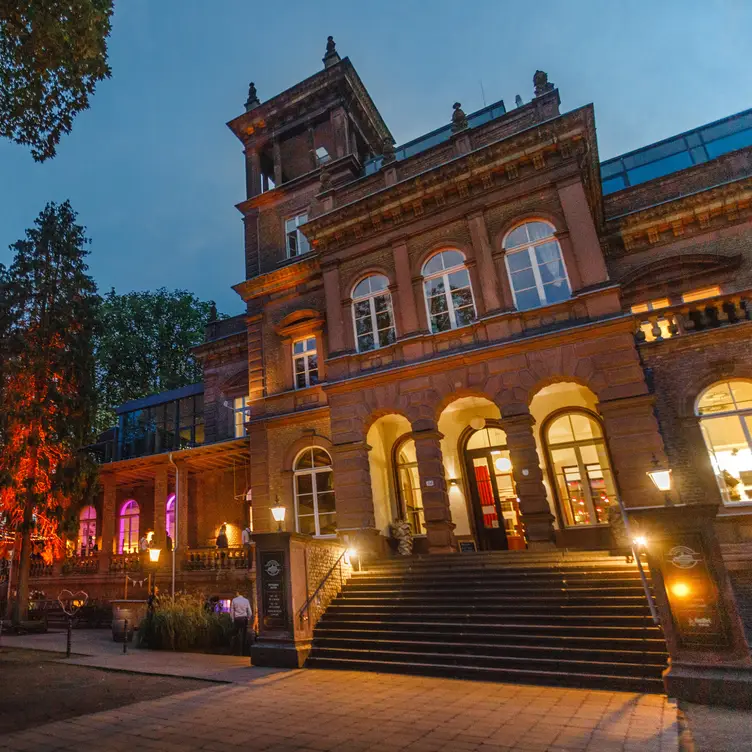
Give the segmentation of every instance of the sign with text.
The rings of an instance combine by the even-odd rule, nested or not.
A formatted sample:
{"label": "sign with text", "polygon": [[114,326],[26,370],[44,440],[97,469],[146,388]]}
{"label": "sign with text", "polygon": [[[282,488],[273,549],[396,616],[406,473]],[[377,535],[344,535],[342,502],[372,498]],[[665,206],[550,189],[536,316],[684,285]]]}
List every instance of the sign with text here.
{"label": "sign with text", "polygon": [[261,578],[263,621],[264,627],[270,629],[283,629],[288,627],[285,580],[285,552],[281,551],[261,551]]}
{"label": "sign with text", "polygon": [[712,648],[723,647],[729,645],[729,635],[720,605],[717,586],[710,570],[702,544],[701,536],[695,532],[673,536],[664,545],[662,567],[666,591],[680,643],[686,646]]}

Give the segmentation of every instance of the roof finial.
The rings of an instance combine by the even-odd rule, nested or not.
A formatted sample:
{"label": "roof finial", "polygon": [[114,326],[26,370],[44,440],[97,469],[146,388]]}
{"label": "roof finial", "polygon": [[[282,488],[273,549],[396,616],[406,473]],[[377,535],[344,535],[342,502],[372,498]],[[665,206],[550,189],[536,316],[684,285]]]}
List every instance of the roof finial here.
{"label": "roof finial", "polygon": [[383,164],[388,164],[396,160],[396,154],[394,142],[391,137],[387,137],[382,141],[382,146]]}
{"label": "roof finial", "polygon": [[326,69],[338,63],[341,59],[336,50],[336,44],[332,35],[328,36],[325,55],[322,60]]}
{"label": "roof finial", "polygon": [[461,108],[461,105],[458,101],[453,104],[453,110],[451,121],[451,129],[453,133],[455,133],[468,128],[468,123],[467,116]]}
{"label": "roof finial", "polygon": [[260,104],[260,102],[257,95],[255,83],[251,82],[249,85],[248,94],[248,98],[245,104],[245,108],[246,112],[250,111]]}
{"label": "roof finial", "polygon": [[554,89],[554,84],[548,81],[548,74],[542,70],[537,70],[534,75],[533,79],[534,87],[534,96],[538,97]]}
{"label": "roof finial", "polygon": [[522,98],[518,93],[515,98],[515,104],[518,108],[522,106],[523,106],[523,102]]}

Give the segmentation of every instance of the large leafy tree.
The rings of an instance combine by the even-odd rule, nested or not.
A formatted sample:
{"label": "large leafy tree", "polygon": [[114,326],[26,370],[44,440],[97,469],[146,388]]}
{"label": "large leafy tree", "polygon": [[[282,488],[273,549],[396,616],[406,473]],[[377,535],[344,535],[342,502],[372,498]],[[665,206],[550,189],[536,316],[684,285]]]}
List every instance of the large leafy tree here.
{"label": "large leafy tree", "polygon": [[107,39],[111,30],[112,0],[0,0],[0,135],[23,145],[28,145],[35,160],[42,161],[54,156],[62,134],[70,133],[76,115],[89,107],[89,99],[99,81],[110,76],[111,71],[107,61]]}
{"label": "large leafy tree", "polygon": [[199,300],[194,294],[183,290],[170,291],[161,288],[155,291],[133,292],[120,295],[113,290],[105,295],[100,312],[100,324],[96,347],[96,362],[99,403],[96,422],[97,430],[102,431],[115,423],[114,408],[129,400],[199,382],[202,376],[201,366],[191,354],[191,349],[203,342],[205,324],[216,315],[213,303]]}
{"label": "large leafy tree", "polygon": [[45,556],[50,557],[62,545],[60,534],[69,508],[79,505],[92,490],[94,473],[89,458],[79,450],[90,441],[95,399],[93,342],[99,298],[85,262],[88,242],[69,203],[47,205],[23,238],[10,247],[16,253],[9,269],[0,269],[0,345],[3,355],[2,378],[0,386],[3,409],[0,418],[0,512],[21,537],[18,594],[14,609],[14,621],[26,618],[32,535],[46,539]]}

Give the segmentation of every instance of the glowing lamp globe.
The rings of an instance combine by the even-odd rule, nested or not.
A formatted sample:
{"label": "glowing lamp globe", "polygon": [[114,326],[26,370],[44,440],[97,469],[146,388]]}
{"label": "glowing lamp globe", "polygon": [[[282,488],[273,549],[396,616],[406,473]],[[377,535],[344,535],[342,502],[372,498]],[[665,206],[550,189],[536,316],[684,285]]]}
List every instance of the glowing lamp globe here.
{"label": "glowing lamp globe", "polygon": [[500,457],[495,460],[495,467],[497,471],[502,472],[508,472],[512,469],[512,464],[509,458],[504,457]]}
{"label": "glowing lamp globe", "polygon": [[673,472],[669,469],[667,470],[655,470],[647,472],[647,474],[658,490],[662,492],[667,492],[671,490],[672,480],[671,473]]}
{"label": "glowing lamp globe", "polygon": [[282,531],[282,526],[285,519],[286,507],[279,505],[272,508],[271,510],[273,518],[278,524],[278,530]]}
{"label": "glowing lamp globe", "polygon": [[158,563],[161,552],[161,549],[157,548],[149,548],[149,558],[152,563]]}

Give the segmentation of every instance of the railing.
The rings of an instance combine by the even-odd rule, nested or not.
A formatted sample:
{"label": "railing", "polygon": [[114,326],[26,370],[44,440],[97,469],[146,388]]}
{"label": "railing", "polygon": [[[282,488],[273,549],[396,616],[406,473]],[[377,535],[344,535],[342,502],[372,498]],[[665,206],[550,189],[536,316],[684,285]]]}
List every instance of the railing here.
{"label": "railing", "polygon": [[77,555],[68,557],[62,562],[62,574],[96,574],[99,570],[99,557],[98,553],[91,553],[83,555]]}
{"label": "railing", "polygon": [[53,568],[52,564],[47,564],[42,560],[31,560],[29,576],[33,578],[53,576]]}
{"label": "railing", "polygon": [[311,605],[315,600],[317,606],[325,608],[327,604],[323,604],[320,592],[337,567],[339,571],[340,587],[340,591],[344,583],[344,578],[342,570],[342,563],[347,553],[346,548],[328,571],[312,594],[306,601],[301,608],[298,615],[301,628],[303,627],[305,621],[310,619],[310,609]]}
{"label": "railing", "polygon": [[224,549],[219,549],[212,547],[190,549],[186,551],[182,564],[182,568],[187,571],[204,570],[215,570],[252,569],[254,557],[254,547],[252,546],[248,549],[241,547],[232,547]]}
{"label": "railing", "polygon": [[745,293],[725,296],[689,303],[684,303],[644,313],[634,314],[636,326],[635,337],[638,343],[661,341],[694,332],[704,331],[752,320],[752,294]]}
{"label": "railing", "polygon": [[109,572],[140,572],[142,568],[141,559],[139,553],[129,553],[127,554],[113,554],[110,559],[109,568]]}

